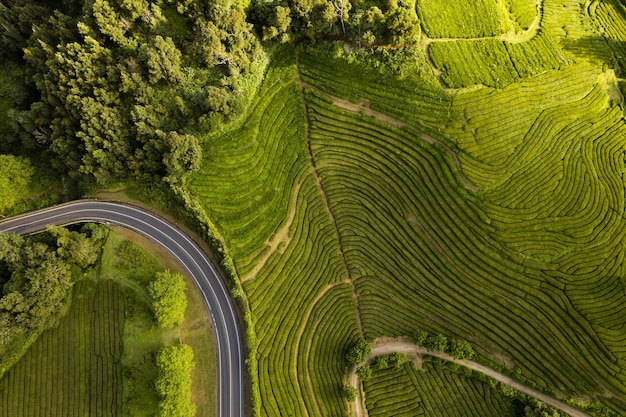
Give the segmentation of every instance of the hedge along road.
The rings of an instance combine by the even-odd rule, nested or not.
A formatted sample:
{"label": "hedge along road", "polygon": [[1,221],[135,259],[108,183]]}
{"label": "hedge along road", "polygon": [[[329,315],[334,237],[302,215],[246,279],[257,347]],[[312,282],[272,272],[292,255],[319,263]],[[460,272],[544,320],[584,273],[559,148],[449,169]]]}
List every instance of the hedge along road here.
{"label": "hedge along road", "polygon": [[89,200],[82,200],[6,219],[0,222],[0,231],[21,234],[29,234],[44,230],[47,225],[64,225],[83,222],[97,222],[122,227],[139,233],[150,239],[165,249],[181,264],[199,289],[212,321],[212,326],[215,338],[218,363],[218,412],[217,417],[242,417],[245,413],[244,382],[244,347],[233,304],[225,285],[217,275],[207,256],[192,239],[171,223],[141,208],[112,202]]}

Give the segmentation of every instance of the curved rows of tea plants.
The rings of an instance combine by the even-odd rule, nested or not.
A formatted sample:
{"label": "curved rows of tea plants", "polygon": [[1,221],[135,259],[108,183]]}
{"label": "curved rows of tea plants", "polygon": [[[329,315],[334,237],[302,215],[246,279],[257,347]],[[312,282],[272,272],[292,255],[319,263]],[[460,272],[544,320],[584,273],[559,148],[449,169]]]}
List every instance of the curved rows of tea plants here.
{"label": "curved rows of tea plants", "polygon": [[[452,111],[464,115],[460,122],[447,128],[447,134],[456,139],[458,147],[462,150],[459,154],[466,176],[480,188],[487,189],[503,181],[515,171],[520,160],[536,159],[536,154],[549,146],[554,145],[549,141],[537,141],[535,135],[528,133],[532,129],[542,129],[537,119],[545,112],[566,104],[572,107],[588,96],[600,79],[600,73],[598,67],[586,64],[570,66],[560,71],[551,71],[536,77],[509,86],[502,90],[481,89],[453,94]],[[603,111],[607,104],[601,102],[598,111]]]}
{"label": "curved rows of tea plants", "polygon": [[0,416],[6,417],[25,416],[122,416],[122,375],[121,356],[124,314],[124,297],[118,285],[108,280],[95,285],[82,281],[78,282],[74,290],[73,305],[69,316],[62,319],[58,328],[42,334],[22,358],[0,381]]}
{"label": "curved rows of tea plants", "polygon": [[346,409],[345,403],[339,394],[342,389],[342,378],[345,373],[344,354],[360,337],[359,329],[357,321],[352,286],[348,283],[343,283],[336,286],[330,287],[314,305],[299,342],[297,373],[304,401],[309,415],[336,416],[345,414]]}
{"label": "curved rows of tea plants", "polygon": [[[255,278],[245,282],[244,287],[249,297],[251,310],[256,319],[255,331],[258,337],[258,351],[260,390],[263,415],[305,415],[308,405],[313,403],[321,409],[336,410],[341,403],[341,391],[336,389],[344,372],[341,362],[337,362],[344,351],[334,351],[352,342],[359,330],[356,321],[347,316],[334,317],[333,321],[324,323],[317,329],[318,314],[324,314],[317,307],[311,310],[320,295],[330,285],[346,279],[346,271],[339,255],[336,232],[329,218],[316,182],[310,174],[301,185],[297,205],[298,209],[290,230],[291,241],[283,252],[271,257]],[[334,313],[350,313],[353,318],[355,314],[354,297],[341,297],[347,303]],[[331,308],[336,305],[332,301],[333,291],[319,302],[322,306]],[[310,359],[315,360],[313,364],[302,363],[308,359],[300,356],[303,349],[315,353]],[[309,374],[306,370],[312,366],[321,374]],[[327,333],[327,327],[339,326],[332,333]],[[317,337],[310,346],[311,331]],[[302,377],[311,379],[311,387]]]}
{"label": "curved rows of tea plants", "polygon": [[[623,120],[609,98],[614,84],[609,72],[602,72],[598,66],[577,64],[529,78],[499,91],[482,87],[450,94],[411,77],[398,81],[324,53],[316,55],[301,51],[300,67],[307,107],[303,109],[293,59],[283,52],[281,63],[271,67],[249,120],[239,132],[207,139],[205,167],[193,184],[233,251],[239,275],[254,271],[243,284],[254,316],[262,416],[342,414],[345,406],[340,396],[345,348],[358,337],[360,325],[369,340],[382,336],[406,336],[418,329],[471,341],[480,354],[511,369],[515,368],[539,387],[574,396],[614,395],[601,400],[621,412],[626,411],[624,331],[617,310],[621,302],[619,280],[626,275],[622,268],[624,240],[623,207]],[[414,131],[398,128],[406,123],[440,140],[457,153],[465,175],[478,186],[477,193],[461,187],[450,153],[422,141]],[[279,120],[291,118],[303,135],[293,142],[288,129],[281,130]],[[385,123],[355,113],[368,107],[390,116]],[[332,104],[338,96],[359,104],[349,113]],[[289,236],[272,252],[267,240],[279,231]],[[274,133],[262,135],[258,126],[268,126]],[[351,83],[357,70],[362,83]],[[359,299],[355,304],[353,283]],[[281,163],[290,169],[276,169]]]}
{"label": "curved rows of tea plants", "polygon": [[[300,54],[300,69],[303,81],[317,89],[322,90],[326,93],[344,98],[356,103],[365,98],[371,108],[394,117],[410,125],[422,128],[428,133],[438,133],[436,127],[445,122],[456,115],[451,114],[451,95],[443,91],[438,87],[415,78],[415,74],[404,79],[400,80],[360,67],[358,63],[350,64],[340,59],[333,59],[331,54],[319,50]],[[347,81],[354,77],[356,71],[364,82],[356,83]]]}
{"label": "curved rows of tea plants", "polygon": [[470,377],[465,377],[430,362],[425,362],[418,371],[411,364],[407,363],[400,369],[391,369],[374,371],[372,379],[364,383],[366,403],[369,416],[374,417],[412,416],[453,417],[479,416],[490,417],[506,417],[515,415],[509,399],[486,383]]}
{"label": "curved rows of tea plants", "polygon": [[[259,100],[241,129],[212,142],[212,138],[205,143],[205,158],[203,170],[194,178],[193,189],[202,199],[233,251],[233,257],[240,276],[255,270],[243,283],[255,324],[256,343],[261,416],[289,415],[307,416],[310,408],[330,411],[327,415],[342,414],[346,408],[341,396],[341,381],[345,371],[342,359],[344,347],[354,342],[360,333],[357,323],[354,297],[347,270],[341,258],[338,237],[309,157],[304,127],[306,122],[300,88],[296,83],[293,50],[283,49],[272,63],[259,94]],[[268,240],[275,232],[286,229],[288,238],[268,257]],[[294,125],[300,126],[294,132],[273,127]],[[268,94],[274,84],[276,94]],[[255,265],[262,258],[263,265]],[[286,123],[277,123],[284,118]],[[292,168],[280,170],[284,166]]]}
{"label": "curved rows of tea plants", "polygon": [[[568,297],[565,279],[558,277],[561,268],[572,282],[584,271],[564,269],[560,264],[533,261],[516,250],[510,250],[498,235],[500,223],[491,217],[488,202],[477,200],[451,184],[451,165],[438,150],[423,144],[409,133],[390,128],[370,119],[341,112],[313,92],[307,95],[311,103],[311,131],[312,147],[329,201],[342,237],[344,255],[356,282],[366,337],[406,335],[420,327],[474,341],[482,352],[500,352],[537,384],[562,392],[582,395],[606,388],[624,395],[624,378],[620,352],[605,344],[589,319],[578,311],[576,301]],[[605,243],[615,244],[615,232],[621,218],[595,197],[596,205],[590,204],[591,214],[568,226],[581,228],[598,226],[597,232],[582,247],[595,257]],[[595,170],[607,192],[619,196],[620,189],[614,180],[623,171],[610,164],[606,173],[600,165]],[[588,184],[573,181],[570,194],[576,196],[587,190]],[[623,149],[609,149],[616,158],[623,157]],[[587,253],[582,250],[574,257],[580,261]],[[537,238],[537,246],[551,240]],[[623,204],[613,207],[623,212]],[[607,125],[617,122],[609,119]]]}
{"label": "curved rows of tea plants", "polygon": [[561,68],[567,65],[566,59],[561,55],[547,35],[541,34],[528,41],[520,43],[507,42],[496,39],[430,43],[428,52],[435,67],[442,72],[441,78],[449,88],[460,88],[480,84],[491,87],[501,88],[516,82],[521,79],[537,75],[548,70]]}
{"label": "curved rows of tea plants", "polygon": [[[200,174],[196,175],[191,185],[192,191],[204,201],[212,201],[207,210],[218,227],[231,228],[225,237],[241,276],[245,275],[265,253],[268,247],[263,243],[272,236],[275,227],[286,219],[291,194],[283,190],[291,189],[301,181],[304,171],[308,166],[308,156],[306,152],[304,111],[299,89],[295,82],[294,64],[284,52],[274,57],[275,65],[270,69],[255,102],[251,105],[252,111],[241,127],[217,140],[209,138],[204,141],[204,163]],[[222,192],[215,193],[216,188]]]}
{"label": "curved rows of tea plants", "polygon": [[[596,0],[591,2],[589,9],[589,14],[592,18],[595,24],[597,31],[606,41],[613,55],[612,59],[603,54],[599,56],[604,59],[604,62],[616,62],[619,66],[623,66],[626,62],[626,8],[624,4],[617,0],[602,1]],[[589,40],[581,45],[579,45],[581,52],[587,55],[596,56],[602,53],[603,49],[599,46],[597,41]]]}
{"label": "curved rows of tea plants", "polygon": [[512,20],[518,25],[518,29],[525,30],[530,27],[537,16],[538,1],[534,0],[508,0],[509,10]]}

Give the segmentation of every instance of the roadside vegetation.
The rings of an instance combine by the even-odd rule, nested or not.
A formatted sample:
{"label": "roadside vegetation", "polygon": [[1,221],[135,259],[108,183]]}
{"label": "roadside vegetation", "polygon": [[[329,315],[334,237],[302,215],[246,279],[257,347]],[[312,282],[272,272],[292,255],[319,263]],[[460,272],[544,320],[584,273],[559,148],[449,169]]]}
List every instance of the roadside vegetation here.
{"label": "roadside vegetation", "polygon": [[[206,397],[205,390],[214,390],[214,364],[202,369],[203,377],[192,372],[193,358],[192,347],[210,356],[214,355],[208,323],[196,324],[197,317],[186,316],[180,326],[164,328],[157,326],[153,303],[148,287],[159,274],[183,278],[179,273],[163,272],[163,265],[152,255],[132,241],[97,225],[85,226],[103,244],[101,258],[96,257],[97,265],[76,281],[71,292],[71,308],[69,300],[65,308],[67,315],[59,319],[57,327],[43,332],[0,382],[0,416],[31,415],[75,415],[192,416],[196,406],[191,405],[192,391],[199,400],[198,410],[206,415],[214,415],[215,399]],[[191,310],[204,314],[201,300],[190,292],[188,299]],[[185,368],[174,366],[167,358],[174,360],[179,350],[184,352]],[[185,392],[168,389],[171,384],[178,385],[172,378],[187,380]],[[170,349],[159,362],[154,359],[165,349]],[[58,228],[54,233],[60,236],[67,233],[65,229]],[[178,370],[178,377],[171,373],[172,367]],[[189,339],[190,346],[179,341]],[[156,379],[162,381],[157,388]]]}

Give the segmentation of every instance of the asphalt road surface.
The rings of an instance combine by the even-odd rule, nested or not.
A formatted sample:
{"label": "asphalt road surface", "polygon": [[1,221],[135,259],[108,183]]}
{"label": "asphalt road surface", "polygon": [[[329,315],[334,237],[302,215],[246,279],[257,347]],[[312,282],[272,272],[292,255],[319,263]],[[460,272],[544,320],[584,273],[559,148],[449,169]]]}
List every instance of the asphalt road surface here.
{"label": "asphalt road surface", "polygon": [[233,304],[226,286],[217,275],[207,256],[186,234],[169,222],[147,211],[137,207],[110,202],[90,200],[82,200],[3,220],[0,224],[0,231],[28,234],[42,230],[48,225],[63,225],[82,222],[98,222],[130,229],[145,236],[165,249],[181,264],[196,284],[203,298],[211,319],[216,345],[218,368],[218,417],[242,417],[245,413],[244,382],[244,347]]}

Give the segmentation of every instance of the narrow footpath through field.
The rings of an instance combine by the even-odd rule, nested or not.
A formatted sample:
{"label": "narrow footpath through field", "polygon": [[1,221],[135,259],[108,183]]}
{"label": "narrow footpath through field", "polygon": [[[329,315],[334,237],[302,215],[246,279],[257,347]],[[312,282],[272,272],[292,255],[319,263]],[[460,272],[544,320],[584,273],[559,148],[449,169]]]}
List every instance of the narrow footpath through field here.
{"label": "narrow footpath through field", "polygon": [[490,377],[516,390],[539,400],[566,413],[571,417],[591,417],[590,415],[575,408],[546,394],[526,386],[499,372],[473,361],[456,359],[444,353],[429,351],[408,341],[399,340],[374,344],[371,353],[362,364],[355,366],[350,370],[349,381],[350,385],[356,388],[358,392],[358,397],[354,404],[353,410],[355,417],[365,417],[368,415],[364,400],[364,394],[361,389],[361,385],[356,374],[357,367],[371,363],[375,356],[386,355],[397,352],[420,357],[426,355],[439,358],[481,373]]}

